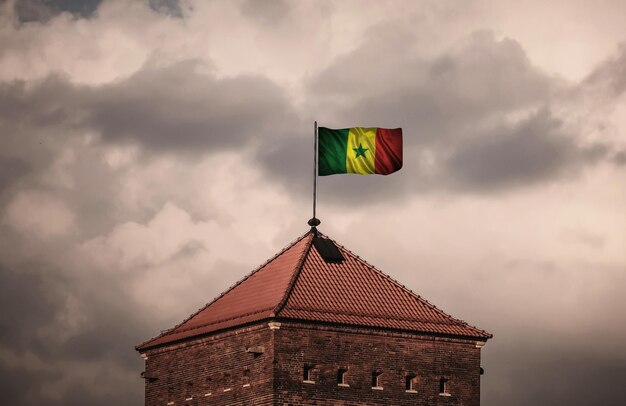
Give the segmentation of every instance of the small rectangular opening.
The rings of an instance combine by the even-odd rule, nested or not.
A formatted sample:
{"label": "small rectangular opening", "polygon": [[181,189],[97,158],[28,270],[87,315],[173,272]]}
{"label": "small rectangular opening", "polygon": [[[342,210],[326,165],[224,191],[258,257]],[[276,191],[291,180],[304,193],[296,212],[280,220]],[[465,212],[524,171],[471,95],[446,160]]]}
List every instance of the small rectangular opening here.
{"label": "small rectangular opening", "polygon": [[303,381],[306,383],[313,383],[312,374],[313,366],[309,365],[304,365],[303,370]]}
{"label": "small rectangular opening", "polygon": [[326,238],[318,237],[313,238],[313,243],[316,249],[324,261],[328,263],[340,263],[345,259],[340,251],[335,245],[332,240]]}
{"label": "small rectangular opening", "polygon": [[444,377],[441,377],[439,381],[439,392],[441,395],[445,395],[449,394],[448,389],[449,391],[448,384],[448,379]]}
{"label": "small rectangular opening", "polygon": [[415,386],[416,380],[416,375],[410,374],[405,377],[405,390],[408,391],[415,391],[416,385]]}
{"label": "small rectangular opening", "polygon": [[381,382],[381,378],[382,372],[378,371],[373,371],[372,374],[372,379],[371,384],[372,388],[378,388],[382,387]]}
{"label": "small rectangular opening", "polygon": [[346,378],[347,369],[340,368],[339,370],[338,368],[337,379],[337,383],[340,385],[347,385]]}

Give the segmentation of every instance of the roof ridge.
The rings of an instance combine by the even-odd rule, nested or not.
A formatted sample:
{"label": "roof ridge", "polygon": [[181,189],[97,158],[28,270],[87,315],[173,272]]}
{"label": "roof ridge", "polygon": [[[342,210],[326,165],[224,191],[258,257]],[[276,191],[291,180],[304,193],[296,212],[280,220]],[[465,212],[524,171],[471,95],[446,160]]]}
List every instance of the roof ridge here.
{"label": "roof ridge", "polygon": [[393,278],[369,263],[364,259],[333,239],[324,234],[320,233],[323,236],[332,240],[335,244],[340,246],[342,250],[344,250],[358,261],[374,272],[378,275],[383,277],[417,301],[422,302],[433,310],[463,325],[484,333],[492,337],[493,335],[460,319],[454,317],[448,314],[424,298],[414,292],[413,291],[397,281]]}
{"label": "roof ridge", "polygon": [[232,285],[212,300],[201,307],[195,312],[181,322],[169,329],[163,330],[160,334],[141,343],[135,346],[137,350],[143,347],[149,343],[162,337],[170,333],[190,320],[194,317],[230,292],[245,281],[261,270],[271,262],[298,243],[310,233],[310,231],[308,231],[291,242],[276,254]]}
{"label": "roof ridge", "polygon": [[284,295],[282,299],[274,309],[271,315],[275,316],[283,309],[286,304],[301,273],[304,263],[310,252],[314,239],[316,235],[313,231],[309,231],[306,235],[312,234],[313,236],[307,244],[295,268]]}

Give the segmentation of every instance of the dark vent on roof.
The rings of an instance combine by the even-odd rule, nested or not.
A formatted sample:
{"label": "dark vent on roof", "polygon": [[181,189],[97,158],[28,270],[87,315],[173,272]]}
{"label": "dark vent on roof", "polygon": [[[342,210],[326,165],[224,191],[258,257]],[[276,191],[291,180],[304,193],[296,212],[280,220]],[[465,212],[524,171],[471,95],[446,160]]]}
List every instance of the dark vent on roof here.
{"label": "dark vent on roof", "polygon": [[316,237],[313,239],[313,243],[318,252],[326,263],[340,263],[345,259],[340,251],[335,245],[332,240],[320,237]]}

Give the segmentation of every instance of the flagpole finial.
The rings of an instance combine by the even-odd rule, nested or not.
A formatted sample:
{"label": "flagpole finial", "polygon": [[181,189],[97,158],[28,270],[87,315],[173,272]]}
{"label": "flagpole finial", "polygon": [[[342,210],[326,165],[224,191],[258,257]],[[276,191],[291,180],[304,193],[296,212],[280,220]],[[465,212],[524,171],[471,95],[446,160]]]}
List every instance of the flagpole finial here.
{"label": "flagpole finial", "polygon": [[310,219],[307,224],[310,226],[314,228],[321,224],[321,222],[318,218],[314,217]]}

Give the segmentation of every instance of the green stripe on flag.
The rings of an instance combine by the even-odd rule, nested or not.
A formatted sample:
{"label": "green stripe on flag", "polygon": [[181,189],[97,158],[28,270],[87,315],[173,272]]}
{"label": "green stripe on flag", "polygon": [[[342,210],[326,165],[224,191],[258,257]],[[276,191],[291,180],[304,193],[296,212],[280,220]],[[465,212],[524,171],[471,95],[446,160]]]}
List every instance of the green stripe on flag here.
{"label": "green stripe on flag", "polygon": [[323,176],[347,172],[346,165],[346,155],[348,139],[349,129],[329,129],[321,126],[318,130],[318,154],[319,160],[318,175]]}

